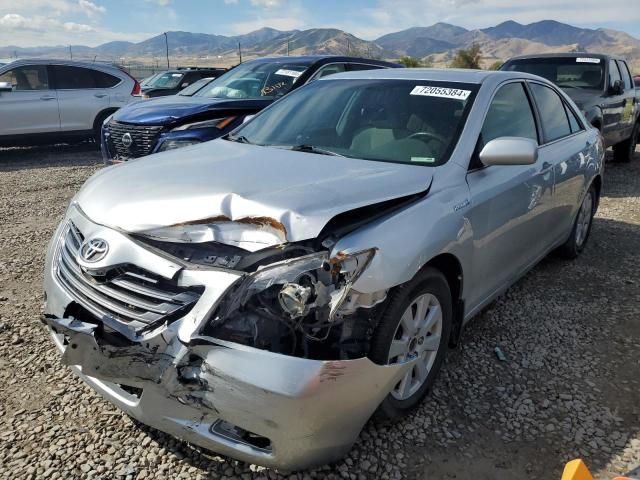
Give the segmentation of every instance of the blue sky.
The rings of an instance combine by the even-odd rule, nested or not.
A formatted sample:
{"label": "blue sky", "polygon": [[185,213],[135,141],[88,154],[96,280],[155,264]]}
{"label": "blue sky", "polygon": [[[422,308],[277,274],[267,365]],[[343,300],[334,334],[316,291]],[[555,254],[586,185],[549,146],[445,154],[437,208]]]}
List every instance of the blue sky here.
{"label": "blue sky", "polygon": [[629,7],[638,0],[618,2],[619,8],[600,0],[319,0],[0,0],[0,46],[11,45],[27,46],[81,44],[93,46],[112,40],[138,41],[168,30],[180,30],[227,35],[245,33],[266,26],[285,30],[324,27],[338,27],[366,39],[374,39],[383,34],[414,26],[427,26],[441,20],[468,28],[483,28],[510,19],[525,23],[546,19],[552,19],[589,28],[613,28],[640,37],[640,8]]}

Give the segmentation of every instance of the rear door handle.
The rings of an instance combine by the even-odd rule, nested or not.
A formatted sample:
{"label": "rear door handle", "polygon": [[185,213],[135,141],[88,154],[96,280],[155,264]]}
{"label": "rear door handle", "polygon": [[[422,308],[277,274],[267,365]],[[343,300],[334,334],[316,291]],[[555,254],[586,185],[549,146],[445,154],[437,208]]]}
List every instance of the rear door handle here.
{"label": "rear door handle", "polygon": [[107,96],[107,94],[95,94],[93,95],[97,98],[103,98]]}
{"label": "rear door handle", "polygon": [[40,99],[44,101],[53,100],[57,99],[56,98],[55,96],[41,96]]}

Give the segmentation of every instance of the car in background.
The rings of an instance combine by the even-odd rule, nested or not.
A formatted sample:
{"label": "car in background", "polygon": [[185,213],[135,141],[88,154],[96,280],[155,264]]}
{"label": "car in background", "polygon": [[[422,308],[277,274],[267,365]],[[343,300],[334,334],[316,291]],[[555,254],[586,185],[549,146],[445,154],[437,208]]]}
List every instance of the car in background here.
{"label": "car in background", "polygon": [[633,158],[636,145],[640,137],[640,90],[636,90],[627,61],[621,57],[601,54],[583,53],[554,53],[547,54],[519,56],[508,60],[500,69],[504,71],[518,71],[538,75],[551,81],[564,90],[573,100],[583,112],[590,123],[600,131],[603,136],[606,147],[613,146],[615,161],[628,162]]}
{"label": "car in background", "polygon": [[90,178],[74,198],[48,247],[44,274],[45,302],[43,319],[62,358],[93,389],[134,418],[185,441],[246,462],[292,471],[334,461],[349,450],[375,410],[378,418],[397,419],[414,411],[433,387],[450,345],[458,343],[465,324],[556,248],[567,258],[576,258],[586,246],[602,188],[604,153],[601,137],[566,94],[545,79],[525,73],[443,69],[390,69],[340,74],[312,82],[282,98],[224,138],[108,168]]}
{"label": "car in background", "polygon": [[320,78],[339,72],[393,68],[402,68],[399,64],[362,58],[333,56],[302,56],[298,57],[274,57],[257,59],[240,64],[195,93],[190,97],[174,96],[137,102],[118,112],[104,124],[102,139],[102,151],[105,162],[116,163],[158,152],[174,149],[218,138],[241,124],[246,117],[255,114],[292,90]]}
{"label": "car in background", "polygon": [[144,84],[141,84],[142,94],[142,98],[148,99],[176,94],[193,83],[203,78],[212,77],[218,77],[227,71],[221,68],[191,68],[183,69],[171,70],[157,74],[147,79]]}
{"label": "car in background", "polygon": [[192,96],[196,93],[201,90],[209,84],[216,79],[213,77],[206,77],[198,80],[182,90],[176,94],[182,96]]}
{"label": "car in background", "polygon": [[635,86],[637,89],[640,88],[640,75],[638,75],[634,77],[634,82]]}
{"label": "car in background", "polygon": [[141,90],[137,81],[118,67],[107,64],[64,60],[17,60],[0,68],[0,145],[25,145],[92,138],[99,142],[101,126],[104,120],[118,109],[134,100]]}
{"label": "car in background", "polygon": [[1,67],[10,63],[16,60],[12,59],[1,59],[0,57],[0,67]]}

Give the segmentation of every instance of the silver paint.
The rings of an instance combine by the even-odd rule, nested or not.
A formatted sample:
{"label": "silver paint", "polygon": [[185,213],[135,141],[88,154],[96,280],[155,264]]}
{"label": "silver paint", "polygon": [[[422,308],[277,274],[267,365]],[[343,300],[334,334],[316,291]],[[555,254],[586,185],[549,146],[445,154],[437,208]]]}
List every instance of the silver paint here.
{"label": "silver paint", "polygon": [[[370,414],[414,364],[415,359],[381,367],[364,358],[354,360],[318,361],[281,355],[201,336],[203,325],[242,272],[192,267],[133,241],[128,233],[221,217],[241,225],[244,218],[266,217],[283,225],[287,242],[314,238],[334,215],[357,207],[428,190],[427,195],[401,209],[381,217],[340,238],[331,248],[331,257],[376,248],[376,254],[344,302],[345,312],[383,302],[389,290],[410,280],[425,265],[442,255],[460,264],[465,321],[513,283],[545,255],[568,239],[588,187],[603,173],[603,150],[598,132],[591,128],[537,148],[537,161],[527,165],[497,165],[468,169],[489,103],[500,86],[510,82],[543,79],[514,72],[411,70],[368,71],[336,75],[323,82],[356,78],[406,78],[424,82],[442,80],[482,84],[463,132],[449,162],[437,167],[385,163],[286,151],[218,140],[105,169],[93,176],[78,194],[50,245],[45,269],[46,321],[65,362],[101,395],[141,421],[193,443],[242,460],[278,468],[295,469],[333,460],[348,451]],[[55,281],[52,261],[64,223],[72,220],[88,238],[102,238],[110,244],[109,254],[97,263],[80,265],[91,270],[129,262],[183,286],[204,285],[205,290],[193,309],[181,319],[148,334],[144,341],[160,355],[153,362],[140,343],[115,353],[112,346],[95,349],[94,326],[66,316],[67,309],[75,297]],[[222,420],[271,439],[273,449],[267,452],[211,431]],[[140,399],[120,387],[118,382],[144,389]],[[68,349],[62,335],[74,340],[77,348]]]}

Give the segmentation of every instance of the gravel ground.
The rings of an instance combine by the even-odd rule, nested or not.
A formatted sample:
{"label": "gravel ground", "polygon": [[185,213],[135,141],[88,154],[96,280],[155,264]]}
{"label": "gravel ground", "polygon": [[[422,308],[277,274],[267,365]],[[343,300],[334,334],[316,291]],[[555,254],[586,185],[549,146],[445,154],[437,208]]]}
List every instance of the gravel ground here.
{"label": "gravel ground", "polygon": [[[500,478],[559,479],[564,462],[582,456],[600,480],[640,465],[640,306],[638,258],[640,243],[640,153],[637,158],[631,165],[607,164],[605,191],[589,245],[578,261],[568,262],[549,257],[487,309],[467,329],[462,346],[451,353],[432,394],[414,415],[395,425],[367,425],[349,456],[336,464],[292,475],[288,478],[413,479],[423,478],[490,479]],[[100,168],[99,154],[89,146],[0,150],[0,433],[0,478],[133,478],[281,478],[276,472],[234,461],[200,450],[131,420],[93,392],[59,363],[59,355],[39,325],[42,297],[41,284],[45,246],[71,198],[90,174]],[[500,362],[493,351],[498,345],[507,357]]]}

